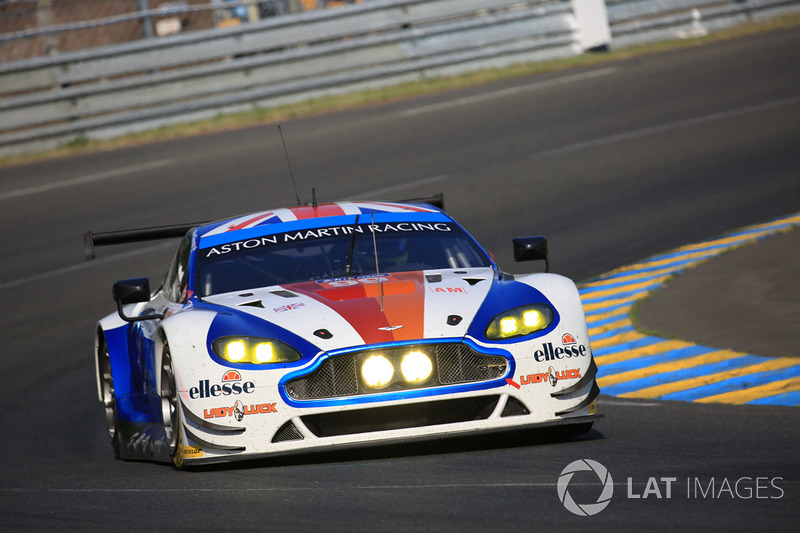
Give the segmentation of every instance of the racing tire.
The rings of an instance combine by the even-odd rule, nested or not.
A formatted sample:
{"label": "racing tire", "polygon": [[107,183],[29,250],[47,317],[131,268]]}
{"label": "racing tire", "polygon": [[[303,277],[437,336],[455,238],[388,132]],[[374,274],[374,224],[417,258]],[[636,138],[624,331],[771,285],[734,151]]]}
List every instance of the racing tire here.
{"label": "racing tire", "polygon": [[109,351],[104,339],[100,338],[100,342],[98,364],[99,369],[102,399],[103,401],[108,434],[115,457],[120,457],[120,435],[113,376],[111,367]]}
{"label": "racing tire", "polygon": [[168,344],[164,341],[161,366],[161,388],[160,392],[162,413],[162,424],[170,457],[175,467],[181,468],[183,464],[183,456],[181,442],[181,435],[178,397],[170,351]]}

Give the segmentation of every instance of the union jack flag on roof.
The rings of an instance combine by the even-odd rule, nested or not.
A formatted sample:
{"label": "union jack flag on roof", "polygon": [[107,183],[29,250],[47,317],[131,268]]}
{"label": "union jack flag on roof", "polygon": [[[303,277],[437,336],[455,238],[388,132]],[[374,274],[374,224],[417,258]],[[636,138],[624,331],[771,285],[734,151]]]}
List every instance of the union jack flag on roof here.
{"label": "union jack flag on roof", "polygon": [[404,204],[388,202],[339,202],[335,203],[321,204],[315,207],[309,206],[302,206],[278,209],[250,214],[225,221],[215,228],[203,235],[207,237],[233,231],[251,228],[264,225],[308,219],[338,216],[377,213],[411,213],[415,212],[428,213],[434,213],[440,210],[420,204]]}

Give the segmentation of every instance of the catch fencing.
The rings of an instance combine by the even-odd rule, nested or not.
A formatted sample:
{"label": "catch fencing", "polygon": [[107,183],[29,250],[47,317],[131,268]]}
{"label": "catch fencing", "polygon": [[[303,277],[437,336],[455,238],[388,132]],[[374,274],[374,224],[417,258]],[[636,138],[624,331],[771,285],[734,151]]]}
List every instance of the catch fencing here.
{"label": "catch fencing", "polygon": [[[512,64],[577,55],[589,49],[615,48],[656,40],[695,36],[751,20],[758,21],[784,13],[800,12],[800,0],[748,0],[743,2],[698,0],[607,0],[607,6],[600,0],[371,0],[331,3],[320,0],[274,0],[267,2],[170,2],[150,10],[146,0],[128,0],[145,9],[78,22],[67,22],[51,17],[50,24],[0,34],[0,51],[13,44],[18,50],[39,48],[39,56],[0,62],[0,156],[46,149],[85,138],[103,138],[260,107],[272,107],[326,95]],[[127,42],[106,43],[111,27],[128,28]],[[49,4],[52,10],[60,0],[10,1],[0,7]],[[599,6],[606,17],[586,16],[586,2],[591,3],[589,14]],[[93,27],[95,38],[70,38]],[[57,53],[46,54],[48,38],[51,46]]]}

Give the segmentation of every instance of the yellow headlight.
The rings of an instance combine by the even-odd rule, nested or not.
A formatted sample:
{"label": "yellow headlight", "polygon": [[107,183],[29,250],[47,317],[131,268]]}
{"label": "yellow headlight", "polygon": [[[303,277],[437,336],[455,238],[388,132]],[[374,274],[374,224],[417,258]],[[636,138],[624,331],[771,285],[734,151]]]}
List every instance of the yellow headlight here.
{"label": "yellow headlight", "polygon": [[506,317],[500,320],[500,327],[501,333],[505,336],[511,336],[517,332],[517,320],[513,317]]}
{"label": "yellow headlight", "polygon": [[299,360],[301,356],[297,350],[287,344],[277,340],[258,337],[240,336],[218,337],[212,344],[211,348],[216,355],[225,360],[233,363],[252,364],[265,364],[288,363]]}
{"label": "yellow headlight", "polygon": [[407,382],[414,383],[421,383],[427,380],[431,375],[433,368],[430,358],[424,353],[417,351],[412,351],[404,356],[401,365],[401,371]]}
{"label": "yellow headlight", "polygon": [[541,328],[546,321],[544,315],[540,310],[535,309],[531,309],[523,312],[523,321],[524,325],[528,328],[532,328],[537,329]]}
{"label": "yellow headlight", "polygon": [[246,353],[245,344],[243,341],[237,340],[238,341],[233,341],[227,344],[225,351],[228,360],[234,362],[238,362],[243,360]]}
{"label": "yellow headlight", "polygon": [[487,326],[485,333],[486,337],[491,340],[500,340],[523,336],[546,329],[553,322],[555,315],[553,309],[545,304],[532,304],[515,308],[494,317]]}
{"label": "yellow headlight", "polygon": [[373,355],[366,359],[362,365],[361,371],[363,379],[368,386],[375,388],[380,388],[390,383],[394,373],[394,368],[392,364],[388,359],[381,355]]}
{"label": "yellow headlight", "polygon": [[272,344],[268,343],[261,343],[256,346],[255,351],[255,355],[256,361],[260,363],[264,363],[272,361],[274,356],[274,352]]}

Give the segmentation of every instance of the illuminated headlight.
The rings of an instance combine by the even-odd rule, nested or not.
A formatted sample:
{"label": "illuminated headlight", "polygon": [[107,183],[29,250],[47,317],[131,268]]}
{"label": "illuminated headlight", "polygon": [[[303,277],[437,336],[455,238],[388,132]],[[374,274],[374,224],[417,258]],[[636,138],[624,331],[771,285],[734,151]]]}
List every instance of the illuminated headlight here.
{"label": "illuminated headlight", "polygon": [[432,375],[433,365],[428,355],[418,351],[412,351],[404,356],[401,363],[401,372],[406,381],[410,383],[423,383]]}
{"label": "illuminated headlight", "polygon": [[552,322],[554,318],[554,312],[548,305],[535,304],[512,309],[494,317],[490,322],[485,333],[486,337],[491,340],[501,340],[530,334],[547,328]]}
{"label": "illuminated headlight", "polygon": [[299,360],[301,356],[297,350],[280,341],[256,337],[222,337],[215,340],[212,344],[212,348],[215,354],[227,361],[235,363],[266,364],[286,363]]}
{"label": "illuminated headlight", "polygon": [[361,373],[365,383],[370,387],[375,388],[381,388],[390,383],[394,374],[394,368],[391,362],[385,357],[381,355],[372,355],[363,362],[361,369]]}

